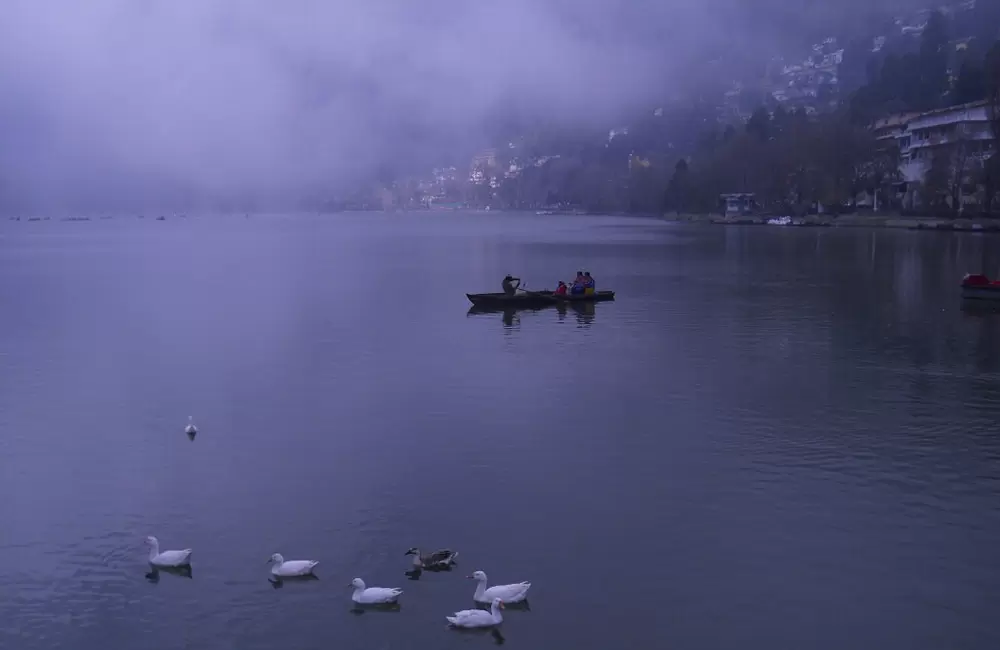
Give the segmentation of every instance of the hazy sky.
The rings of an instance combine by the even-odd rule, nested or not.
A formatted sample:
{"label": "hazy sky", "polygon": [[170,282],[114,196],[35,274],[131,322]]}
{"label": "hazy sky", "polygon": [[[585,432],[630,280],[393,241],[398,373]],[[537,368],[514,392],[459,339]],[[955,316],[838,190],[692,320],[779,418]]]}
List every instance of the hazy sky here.
{"label": "hazy sky", "polygon": [[250,192],[296,195],[309,188],[346,186],[386,164],[431,158],[460,144],[474,143],[486,117],[507,101],[565,121],[602,118],[686,84],[685,64],[705,57],[722,44],[742,48],[750,38],[738,28],[740,15],[717,11],[737,0],[596,0],[357,0],[353,2],[308,0],[5,0],[0,3],[0,194],[58,205],[140,198],[148,203],[191,192],[222,195]]}

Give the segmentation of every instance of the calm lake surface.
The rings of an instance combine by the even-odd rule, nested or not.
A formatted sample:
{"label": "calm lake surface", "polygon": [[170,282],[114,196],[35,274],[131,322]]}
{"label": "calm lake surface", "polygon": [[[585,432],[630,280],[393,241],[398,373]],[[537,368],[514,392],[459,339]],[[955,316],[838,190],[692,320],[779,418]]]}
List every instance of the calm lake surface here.
{"label": "calm lake surface", "polygon": [[[531,580],[530,611],[507,610],[501,639],[513,649],[1000,648],[1000,315],[962,311],[956,283],[967,270],[978,270],[989,237],[879,230],[689,227],[642,219],[486,214],[274,216],[0,222],[0,649],[486,648],[501,638],[446,630],[444,615],[472,606],[470,572],[482,568],[494,583]],[[470,314],[465,292],[497,291],[505,272],[521,276],[530,288],[550,287],[584,267],[619,299],[587,310]],[[193,575],[147,579],[145,536],[156,535],[164,548],[193,548]],[[353,613],[348,582],[357,575],[371,586],[403,587],[400,611]],[[458,569],[408,580],[405,550],[412,546],[460,550]],[[266,559],[276,550],[290,559],[319,559],[319,580],[271,587]],[[193,442],[182,433],[189,414],[202,430]]]}

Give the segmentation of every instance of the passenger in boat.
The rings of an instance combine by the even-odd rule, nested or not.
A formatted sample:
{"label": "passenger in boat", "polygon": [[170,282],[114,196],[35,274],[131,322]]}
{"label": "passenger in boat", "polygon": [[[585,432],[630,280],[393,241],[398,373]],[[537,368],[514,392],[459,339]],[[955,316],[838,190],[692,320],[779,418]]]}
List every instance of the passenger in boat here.
{"label": "passenger in boat", "polygon": [[521,283],[520,278],[515,278],[508,274],[502,281],[503,292],[508,296],[514,296]]}
{"label": "passenger in boat", "polygon": [[581,295],[585,293],[586,280],[583,271],[578,271],[577,277],[574,281],[571,291],[572,295]]}
{"label": "passenger in boat", "polygon": [[594,295],[596,288],[596,284],[589,271],[585,272],[585,284],[584,282],[585,292],[584,290],[585,295]]}
{"label": "passenger in boat", "polygon": [[559,281],[557,289],[554,293],[558,296],[563,296],[567,295],[567,286],[565,282]]}

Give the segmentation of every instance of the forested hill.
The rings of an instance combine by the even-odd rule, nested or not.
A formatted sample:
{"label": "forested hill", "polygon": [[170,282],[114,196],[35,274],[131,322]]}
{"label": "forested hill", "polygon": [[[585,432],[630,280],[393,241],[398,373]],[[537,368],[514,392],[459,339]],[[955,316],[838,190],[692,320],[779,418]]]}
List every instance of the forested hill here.
{"label": "forested hill", "polygon": [[[741,66],[727,67],[727,57],[739,58],[740,51],[734,47],[698,64],[701,76],[684,87],[663,83],[658,100],[634,106],[615,121],[554,119],[513,103],[516,110],[498,110],[490,124],[490,149],[465,161],[435,172],[435,178],[394,186],[396,205],[432,204],[443,198],[472,205],[530,209],[552,206],[602,211],[660,212],[665,209],[712,210],[721,192],[752,191],[772,210],[801,210],[817,203],[847,207],[860,192],[886,191],[897,181],[897,162],[881,155],[869,126],[879,117],[898,110],[917,111],[987,98],[1000,84],[1000,46],[997,41],[1000,3],[965,2],[939,11],[912,10],[898,15],[868,11],[869,20],[843,45],[839,36],[818,30],[818,41],[800,46],[786,40],[787,55],[772,55],[755,68],[745,56]],[[993,166],[969,171],[971,176],[1000,181],[995,159]],[[926,205],[940,205],[947,189],[926,187]],[[736,77],[735,70],[749,70],[743,78]]]}

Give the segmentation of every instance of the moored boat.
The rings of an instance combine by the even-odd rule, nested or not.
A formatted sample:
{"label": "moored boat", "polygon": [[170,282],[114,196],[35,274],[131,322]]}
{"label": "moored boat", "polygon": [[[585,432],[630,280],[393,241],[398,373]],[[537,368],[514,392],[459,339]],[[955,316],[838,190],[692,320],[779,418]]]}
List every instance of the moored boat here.
{"label": "moored boat", "polygon": [[980,274],[967,274],[963,279],[961,284],[962,298],[972,300],[985,300],[1000,301],[1000,280],[990,280],[987,276]]}

